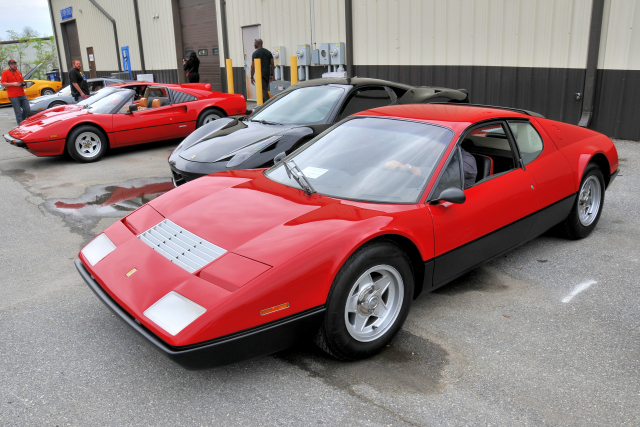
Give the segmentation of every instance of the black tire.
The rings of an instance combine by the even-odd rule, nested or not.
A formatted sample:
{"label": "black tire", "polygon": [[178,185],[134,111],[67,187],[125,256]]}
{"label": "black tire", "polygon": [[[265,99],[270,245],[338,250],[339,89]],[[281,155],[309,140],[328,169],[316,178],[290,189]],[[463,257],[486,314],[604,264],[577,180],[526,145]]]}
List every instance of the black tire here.
{"label": "black tire", "polygon": [[[355,360],[365,358],[376,354],[390,342],[401,328],[408,314],[413,298],[414,280],[410,262],[405,252],[396,244],[387,240],[381,240],[364,246],[354,253],[344,264],[335,278],[327,300],[324,320],[316,336],[315,342],[322,349],[331,355],[342,360]],[[388,278],[387,291],[381,292]],[[379,318],[379,311],[386,310]]]}
{"label": "black tire", "polygon": [[217,109],[213,108],[208,108],[202,112],[198,118],[197,124],[197,128],[198,128],[212,121],[225,117],[224,113]]}
{"label": "black tire", "polygon": [[67,105],[67,104],[61,101],[55,101],[50,104],[48,108],[55,108],[55,107]]}
{"label": "black tire", "polygon": [[569,215],[564,221],[558,225],[558,231],[560,235],[568,239],[575,240],[587,237],[595,228],[600,218],[604,204],[605,190],[604,178],[600,169],[594,164],[589,164],[585,170],[575,202]]}
{"label": "black tire", "polygon": [[49,88],[46,88],[41,91],[41,96],[44,96],[56,94],[54,90]]}
{"label": "black tire", "polygon": [[66,148],[69,155],[75,160],[82,163],[94,162],[103,157],[108,147],[109,142],[103,131],[94,126],[88,125],[84,125],[76,128],[70,133],[67,139]]}

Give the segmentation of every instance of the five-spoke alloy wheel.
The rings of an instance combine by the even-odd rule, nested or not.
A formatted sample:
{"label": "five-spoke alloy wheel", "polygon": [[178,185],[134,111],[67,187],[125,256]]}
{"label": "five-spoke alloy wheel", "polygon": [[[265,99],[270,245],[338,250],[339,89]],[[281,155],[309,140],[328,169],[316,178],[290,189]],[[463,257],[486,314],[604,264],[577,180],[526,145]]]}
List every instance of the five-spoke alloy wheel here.
{"label": "five-spoke alloy wheel", "polygon": [[605,187],[604,177],[599,167],[592,163],[586,167],[574,204],[570,213],[566,220],[558,225],[558,229],[561,235],[567,238],[575,240],[588,236],[595,227],[600,217],[604,203]]}
{"label": "five-spoke alloy wheel", "polygon": [[371,356],[379,351],[390,342],[400,329],[408,313],[413,298],[414,280],[410,262],[405,252],[393,241],[383,239],[364,245],[349,257],[336,276],[327,300],[325,317],[316,337],[316,342],[323,350],[340,359],[347,360],[355,360]]}
{"label": "five-spoke alloy wheel", "polygon": [[107,139],[103,132],[96,127],[85,125],[77,128],[72,131],[67,139],[67,150],[70,156],[77,161],[86,163],[99,160],[105,153],[108,143]]}

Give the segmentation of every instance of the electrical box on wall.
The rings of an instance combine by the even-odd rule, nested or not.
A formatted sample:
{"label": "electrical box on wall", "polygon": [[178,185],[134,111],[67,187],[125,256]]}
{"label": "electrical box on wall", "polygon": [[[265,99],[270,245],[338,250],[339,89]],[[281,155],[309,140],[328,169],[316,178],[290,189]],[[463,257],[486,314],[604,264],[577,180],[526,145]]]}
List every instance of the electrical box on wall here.
{"label": "electrical box on wall", "polygon": [[286,51],[284,46],[277,46],[272,50],[272,54],[274,59],[274,65],[277,66],[284,66],[288,65],[288,58],[286,55]]}
{"label": "electrical box on wall", "polygon": [[330,44],[328,43],[323,43],[319,44],[319,60],[318,64],[323,65],[330,65]]}
{"label": "electrical box on wall", "polygon": [[330,60],[332,65],[346,65],[346,54],[345,43],[341,42],[339,43],[330,43]]}
{"label": "electrical box on wall", "polygon": [[297,63],[298,66],[306,66],[311,65],[310,45],[307,44],[303,45],[298,45],[296,49]]}

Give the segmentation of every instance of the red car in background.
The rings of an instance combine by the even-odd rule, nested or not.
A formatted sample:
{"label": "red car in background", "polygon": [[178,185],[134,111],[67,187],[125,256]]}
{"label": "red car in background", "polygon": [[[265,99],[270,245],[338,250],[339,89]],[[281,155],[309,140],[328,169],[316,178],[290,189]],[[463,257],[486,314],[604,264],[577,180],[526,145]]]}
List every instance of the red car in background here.
{"label": "red car in background", "polygon": [[[609,138],[591,130],[551,120],[527,111],[460,104],[421,104],[383,107],[352,115],[285,157],[274,150],[276,164],[268,170],[237,170],[208,175],[189,182],[153,200],[111,226],[81,250],[76,265],[83,278],[103,302],[164,354],[189,368],[200,368],[278,351],[309,335],[321,348],[340,359],[358,359],[372,355],[389,343],[403,324],[414,298],[448,283],[463,274],[556,226],[561,234],[570,239],[582,239],[594,230],[604,207],[605,191],[619,171],[617,150]],[[466,152],[476,160],[477,176],[465,179]]]}
{"label": "red car in background", "polygon": [[95,101],[82,105],[59,107],[32,116],[4,136],[5,140],[16,146],[24,148],[36,156],[49,156],[62,155],[65,151],[78,162],[92,162],[98,160],[111,148],[185,137],[198,127],[218,118],[246,113],[246,104],[243,95],[212,92],[209,84],[186,84],[180,85],[138,82],[117,85],[103,89],[111,92]]}

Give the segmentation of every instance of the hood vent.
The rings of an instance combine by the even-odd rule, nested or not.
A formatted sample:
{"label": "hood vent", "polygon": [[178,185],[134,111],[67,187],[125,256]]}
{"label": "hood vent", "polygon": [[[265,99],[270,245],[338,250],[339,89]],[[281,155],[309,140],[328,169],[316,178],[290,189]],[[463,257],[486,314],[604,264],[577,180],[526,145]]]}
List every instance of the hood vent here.
{"label": "hood vent", "polygon": [[227,252],[227,251],[201,238],[170,221],[166,219],[137,236],[140,240],[169,260],[191,273],[195,272]]}

